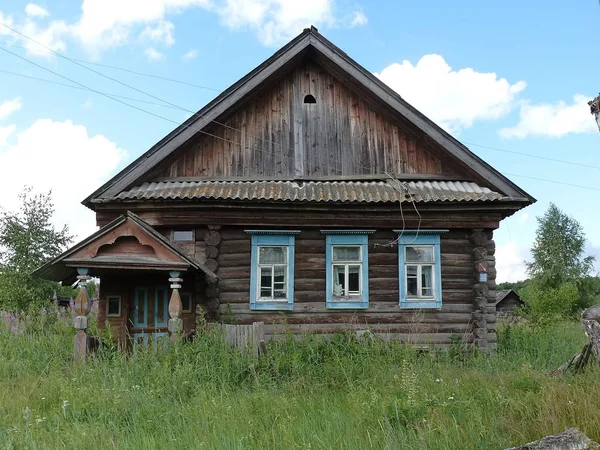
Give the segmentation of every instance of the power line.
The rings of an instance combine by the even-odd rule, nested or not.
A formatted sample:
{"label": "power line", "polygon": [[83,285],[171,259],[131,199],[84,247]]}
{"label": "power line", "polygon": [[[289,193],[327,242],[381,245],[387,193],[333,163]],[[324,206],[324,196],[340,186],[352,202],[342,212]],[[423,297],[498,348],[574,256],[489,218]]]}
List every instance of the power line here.
{"label": "power line", "polygon": [[581,167],[589,168],[593,169],[600,170],[600,166],[596,166],[587,164],[564,160],[541,156],[528,153],[521,152],[509,150],[478,144],[463,141],[462,143],[467,145],[474,146],[491,150],[496,151],[513,154],[520,155],[543,160],[571,165]]}
{"label": "power line", "polygon": [[[203,118],[197,112],[180,106],[125,83],[117,79],[80,64],[81,63],[111,68],[137,74],[179,83],[220,92],[220,90],[203,86],[195,85],[185,82],[164,77],[134,71],[118,67],[71,58],[58,52],[35,40],[7,25],[2,23],[3,26],[15,33],[46,49],[48,53],[54,54],[98,75],[164,103],[172,108],[177,109],[190,113],[194,117]],[[582,163],[541,156],[527,153],[510,150],[468,142],[463,142],[464,144],[501,152],[529,157],[537,159],[570,165],[574,166],[600,170],[600,166],[596,166]],[[238,132],[244,135],[244,131],[213,119],[211,122]],[[250,134],[252,136],[270,144],[278,145],[277,143],[270,140],[266,139]],[[116,95],[113,97],[119,97],[135,101],[140,101],[133,99]],[[13,44],[9,44],[28,50],[31,50],[26,47]],[[279,145],[283,150],[283,143]],[[290,146],[288,149],[293,150]],[[148,102],[148,104],[156,104]]]}
{"label": "power line", "polygon": [[[128,88],[162,102],[173,107],[189,113],[193,115],[192,117],[203,118],[199,113],[180,106],[175,104],[142,90],[121,81],[96,70],[88,67],[76,61],[71,58],[56,51],[36,40],[13,28],[1,22],[0,25],[30,41],[44,48],[50,52],[76,65],[112,81],[122,85]],[[212,122],[243,134],[243,131],[229,125],[213,120],[210,122]],[[260,139],[266,142],[277,145],[272,141],[258,137]]]}
{"label": "power line", "polygon": [[553,180],[523,175],[513,174],[505,172],[504,173],[505,176],[512,176],[529,179],[540,181],[548,182],[556,184],[584,189],[596,191],[600,191],[600,188],[597,188],[569,183]]}
{"label": "power line", "polygon": [[[11,75],[25,78],[56,85],[78,90],[89,91],[89,90],[82,87],[68,84],[46,79],[33,76],[4,70],[0,69],[0,73],[3,73]],[[103,93],[109,96],[142,103],[174,109],[179,109],[168,105],[152,102],[145,100],[128,97],[115,94]]]}
{"label": "power line", "polygon": [[[184,85],[200,89],[209,90],[221,93],[224,90],[211,87],[200,85],[185,81],[143,72],[136,71],[130,69],[112,65],[98,63],[86,60],[71,58],[73,60],[85,64],[108,68],[146,77],[153,78],[161,80]],[[12,43],[5,42],[2,44],[9,46],[17,47],[28,51],[32,51],[44,54],[52,54],[52,51],[44,51],[40,49],[31,49],[27,47]]]}
{"label": "power line", "polygon": [[[93,92],[97,94],[113,100],[129,107],[185,128],[190,128],[189,126],[160,115],[154,113],[121,100],[115,96],[96,90],[54,71],[32,61],[20,55],[0,46],[1,50],[27,62],[33,65],[79,86],[85,90]],[[507,175],[564,185],[584,189],[596,191],[600,191],[600,188],[596,188],[541,178],[515,174],[505,173]],[[203,130],[198,130],[199,133],[242,147],[241,143],[229,140]],[[265,153],[271,156],[285,158],[293,161],[294,158],[282,154],[278,155],[272,152],[268,152],[256,147],[249,147],[260,152]],[[139,90],[141,92],[166,103],[177,109],[185,109],[177,106]],[[361,165],[351,165],[354,169],[358,168],[372,170],[373,167]],[[218,124],[243,133],[242,131],[215,121],[212,121]],[[47,80],[39,79],[41,81],[48,81],[54,83],[63,85],[67,87],[76,87]],[[307,152],[310,155],[320,157],[325,155]],[[566,161],[552,160],[558,162],[573,163]],[[537,155],[525,154],[523,155],[537,157]],[[129,86],[117,80],[113,80],[119,83]],[[31,78],[36,79],[36,77],[25,76]],[[128,99],[134,101],[139,101],[136,99]],[[587,167],[596,167],[594,166],[589,166],[581,165]],[[517,152],[507,151],[513,153],[519,153]],[[8,28],[5,24],[1,24]],[[62,56],[58,52],[57,55]],[[88,68],[88,70],[96,71]],[[2,70],[2,72],[10,72]],[[64,58],[69,59],[69,58],[63,56]],[[100,73],[101,76],[106,76]],[[281,148],[283,151],[283,144]],[[132,89],[138,89],[132,87]],[[290,146],[288,149],[292,149]],[[544,159],[544,157],[538,157]]]}

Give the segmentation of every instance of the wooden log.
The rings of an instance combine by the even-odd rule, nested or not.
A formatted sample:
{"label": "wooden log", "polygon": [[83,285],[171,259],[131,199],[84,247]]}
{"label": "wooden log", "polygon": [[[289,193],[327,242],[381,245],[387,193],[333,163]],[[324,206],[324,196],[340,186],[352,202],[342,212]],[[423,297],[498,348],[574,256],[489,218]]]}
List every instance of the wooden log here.
{"label": "wooden log", "polygon": [[216,259],[219,253],[219,249],[215,246],[206,246],[204,250],[206,258],[209,259]]}
{"label": "wooden log", "polygon": [[217,260],[213,259],[206,259],[205,263],[204,263],[207,268],[213,272],[215,272],[218,270],[219,266]]}
{"label": "wooden log", "polygon": [[207,308],[210,310],[219,310],[220,305],[220,301],[219,298],[214,297],[212,298],[208,298],[207,303]]}
{"label": "wooden log", "polygon": [[476,246],[485,246],[488,242],[488,234],[482,231],[476,231],[471,235],[469,239],[472,244]]}
{"label": "wooden log", "polygon": [[208,246],[217,246],[221,241],[221,236],[219,232],[215,230],[210,230],[205,233],[205,235],[204,240]]}
{"label": "wooden log", "polygon": [[206,227],[210,230],[219,230],[223,227],[221,225],[211,224],[210,224]]}
{"label": "wooden log", "polygon": [[218,297],[219,293],[219,286],[217,285],[209,285],[211,286],[207,286],[205,290],[206,297],[210,298],[211,297]]}

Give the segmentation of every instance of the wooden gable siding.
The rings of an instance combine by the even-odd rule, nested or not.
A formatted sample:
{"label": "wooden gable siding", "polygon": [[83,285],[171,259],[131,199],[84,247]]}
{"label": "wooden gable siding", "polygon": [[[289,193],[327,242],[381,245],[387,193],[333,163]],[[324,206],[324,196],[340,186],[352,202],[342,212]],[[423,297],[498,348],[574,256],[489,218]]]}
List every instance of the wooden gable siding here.
{"label": "wooden gable siding", "polygon": [[[196,177],[265,177],[332,176],[393,173],[398,174],[414,174],[457,175],[457,170],[433,154],[430,148],[405,129],[401,123],[385,115],[362,96],[351,90],[319,66],[311,62],[307,62],[248,102],[227,118],[212,124],[205,131],[213,135],[200,134],[195,142],[176,152],[155,174],[157,178]],[[304,104],[304,97],[310,93],[316,98],[316,104]]]}
{"label": "wooden gable siding", "polygon": [[[268,338],[275,338],[286,331],[330,334],[339,331],[367,328],[385,338],[399,339],[409,343],[424,344],[449,345],[456,336],[468,343],[472,342],[472,314],[474,310],[474,275],[472,250],[473,246],[469,241],[470,230],[453,230],[441,236],[441,252],[443,303],[441,310],[399,310],[399,279],[397,246],[386,245],[398,236],[390,230],[379,230],[369,237],[369,308],[365,310],[327,310],[326,305],[326,283],[325,236],[317,229],[302,229],[295,241],[295,284],[294,307],[292,312],[268,311],[253,311],[249,309],[251,238],[241,227],[228,226],[221,230],[220,252],[218,256],[219,296],[221,315],[230,309],[233,314],[234,324],[249,324],[256,321],[265,322]],[[496,342],[494,304],[495,293],[491,291],[486,313],[488,340],[493,346]],[[495,286],[494,256],[492,247],[489,254],[490,273],[490,285]]]}

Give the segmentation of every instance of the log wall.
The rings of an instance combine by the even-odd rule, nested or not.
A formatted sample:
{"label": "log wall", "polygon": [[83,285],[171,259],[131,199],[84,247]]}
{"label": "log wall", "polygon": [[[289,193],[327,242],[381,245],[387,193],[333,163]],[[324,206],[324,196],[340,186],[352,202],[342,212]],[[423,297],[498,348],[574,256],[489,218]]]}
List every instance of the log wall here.
{"label": "log wall", "polygon": [[[325,305],[326,285],[325,236],[317,229],[304,229],[296,236],[295,259],[295,281],[294,310],[289,312],[275,311],[253,311],[249,309],[251,237],[241,227],[225,226],[219,231],[221,239],[217,260],[218,264],[220,315],[224,314],[229,308],[233,314],[234,324],[249,324],[256,321],[265,322],[267,337],[273,338],[286,331],[328,334],[349,329],[369,329],[387,339],[397,339],[416,344],[449,345],[456,336],[469,344],[474,342],[474,314],[476,307],[474,285],[474,245],[470,240],[473,230],[454,230],[441,235],[441,252],[443,305],[441,310],[399,310],[398,247],[390,244],[397,236],[392,230],[379,230],[369,236],[369,308],[365,310],[328,310]],[[493,307],[486,304],[479,309],[486,324],[484,340],[491,344],[495,343],[495,316]],[[490,251],[485,256],[493,267],[493,243],[490,239],[486,244]],[[495,274],[490,280],[490,285],[494,285]]]}

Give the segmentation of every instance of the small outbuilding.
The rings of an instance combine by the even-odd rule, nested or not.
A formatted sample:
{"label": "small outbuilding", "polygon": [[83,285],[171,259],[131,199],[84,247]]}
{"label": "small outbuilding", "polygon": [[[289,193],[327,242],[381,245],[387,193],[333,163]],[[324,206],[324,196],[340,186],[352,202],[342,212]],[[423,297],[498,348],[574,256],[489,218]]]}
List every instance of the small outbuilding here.
{"label": "small outbuilding", "polygon": [[501,290],[496,292],[496,314],[507,314],[512,312],[516,308],[524,305],[523,301],[515,290],[511,289],[507,290]]}

